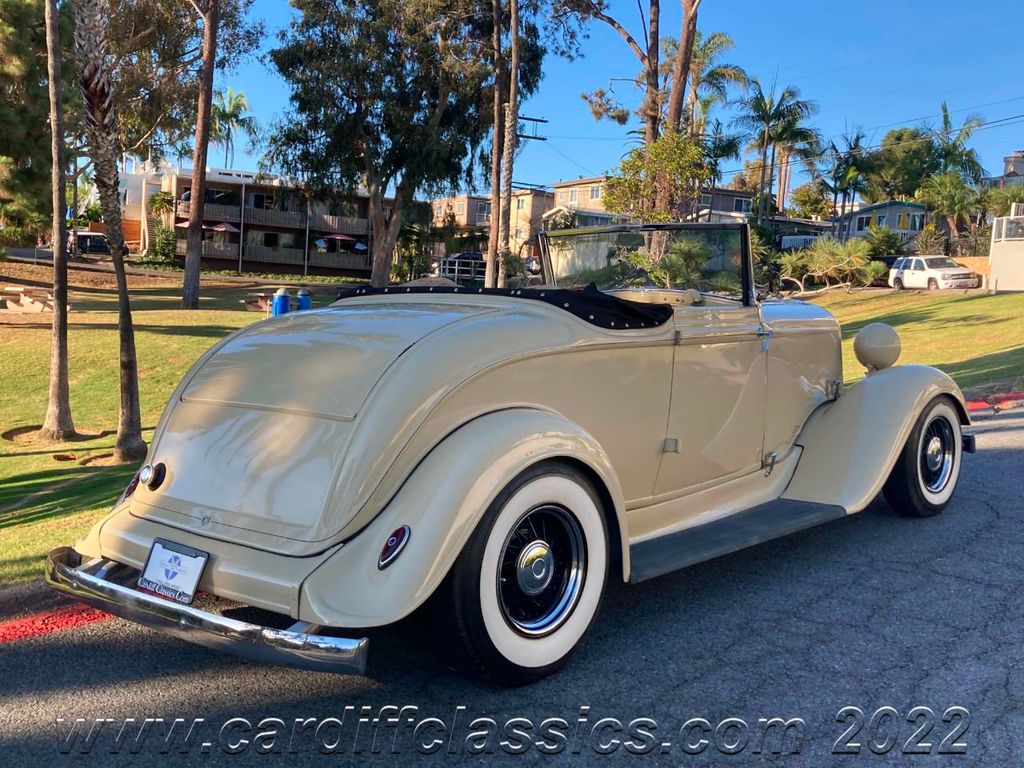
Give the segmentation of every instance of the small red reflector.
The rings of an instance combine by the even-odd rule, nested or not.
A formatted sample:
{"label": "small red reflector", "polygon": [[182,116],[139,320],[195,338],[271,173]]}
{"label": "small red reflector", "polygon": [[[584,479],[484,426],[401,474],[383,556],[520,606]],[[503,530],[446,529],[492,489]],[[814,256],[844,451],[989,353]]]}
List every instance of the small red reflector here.
{"label": "small red reflector", "polygon": [[378,568],[382,570],[390,565],[398,556],[408,541],[411,534],[411,529],[407,526],[402,526],[391,533],[385,543],[378,560]]}
{"label": "small red reflector", "polygon": [[140,480],[139,473],[136,473],[132,478],[125,490],[122,499],[125,500],[132,496],[139,484]]}

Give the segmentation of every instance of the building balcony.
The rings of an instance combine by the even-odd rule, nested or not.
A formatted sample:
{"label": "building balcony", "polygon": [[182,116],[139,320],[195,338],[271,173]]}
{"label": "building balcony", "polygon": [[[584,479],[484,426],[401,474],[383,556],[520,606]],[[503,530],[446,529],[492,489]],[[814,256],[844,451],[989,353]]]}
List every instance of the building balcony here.
{"label": "building balcony", "polygon": [[291,247],[270,247],[250,244],[246,244],[244,249],[243,256],[244,261],[249,262],[301,265],[303,264],[305,255],[303,249]]}
{"label": "building balcony", "polygon": [[313,230],[354,235],[365,235],[369,229],[368,219],[361,218],[331,215],[329,214],[313,213],[310,218],[310,228]]}
{"label": "building balcony", "polygon": [[[204,221],[215,221],[240,222],[240,207],[211,203],[205,203],[203,211],[203,217]],[[192,201],[178,201],[176,212],[178,217],[185,218],[189,218],[191,214]]]}
{"label": "building balcony", "polygon": [[306,218],[303,212],[253,208],[246,207],[245,212],[245,225],[263,225],[298,228],[304,228],[306,224]]}
{"label": "building balcony", "polygon": [[338,269],[365,270],[371,270],[371,259],[369,253],[349,253],[341,252],[335,253],[311,251],[309,257],[309,266]]}
{"label": "building balcony", "polygon": [[[239,245],[236,243],[219,243],[205,239],[202,243],[202,256],[208,258],[233,259],[238,259]],[[176,242],[176,255],[181,256],[185,256],[187,252],[187,241],[179,238]]]}

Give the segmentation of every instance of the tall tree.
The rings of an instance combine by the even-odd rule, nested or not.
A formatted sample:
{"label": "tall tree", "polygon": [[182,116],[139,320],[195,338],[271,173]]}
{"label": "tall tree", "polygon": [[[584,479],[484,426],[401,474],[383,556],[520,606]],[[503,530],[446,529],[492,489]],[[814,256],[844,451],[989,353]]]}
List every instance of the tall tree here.
{"label": "tall tree", "polygon": [[504,85],[506,81],[502,43],[503,14],[501,0],[492,0],[491,61],[493,73],[492,100],[492,135],[490,177],[490,219],[488,243],[485,267],[485,286],[494,287],[497,283],[499,243],[499,233],[496,218],[499,214],[501,205],[500,186],[501,181],[504,134]]}
{"label": "tall tree", "polygon": [[248,100],[244,93],[235,91],[230,85],[226,91],[217,91],[212,108],[211,123],[211,138],[217,143],[223,146],[225,151],[224,162],[226,168],[230,168],[233,162],[235,139],[239,132],[244,133],[251,138],[256,138],[258,131],[256,119],[250,112]]}
{"label": "tall tree", "polygon": [[[597,19],[610,27],[622,38],[641,66],[640,80],[644,91],[643,99],[638,111],[643,124],[644,145],[650,145],[660,134],[662,113],[660,71],[660,0],[648,0],[646,19],[642,4],[638,3],[643,46],[619,20],[609,14],[605,0],[573,0],[572,8],[582,16]],[[623,125],[628,119],[629,113],[606,91],[599,90],[583,95],[596,119],[608,117]]]}
{"label": "tall tree", "polygon": [[972,228],[971,215],[978,207],[979,199],[977,191],[966,184],[961,175],[955,170],[928,177],[917,192],[917,199],[936,214],[945,218],[949,227],[952,238],[957,239],[960,234],[960,223],[966,220]]}
{"label": "tall tree", "polygon": [[67,274],[65,176],[66,162],[61,65],[62,53],[60,43],[59,24],[56,0],[45,0],[45,14],[50,112],[52,191],[52,244],[54,303],[48,397],[48,405],[41,432],[44,438],[52,440],[65,440],[75,434],[70,403],[68,372],[68,281]]}
{"label": "tall tree", "polygon": [[[520,20],[518,0],[510,0],[510,15],[509,22],[511,46],[511,54],[509,70],[509,96],[504,115],[504,130],[502,168],[502,180],[500,202],[499,241],[500,260],[498,264],[496,287],[504,287],[505,283],[507,262],[511,251],[510,244],[510,223],[511,215],[513,168],[517,143],[519,105],[518,101]],[[494,214],[492,210],[492,227]]]}
{"label": "tall tree", "polygon": [[683,14],[679,50],[674,61],[671,88],[669,96],[666,123],[669,130],[678,131],[682,129],[683,104],[687,89],[687,80],[691,71],[694,47],[698,32],[697,27],[698,12],[702,0],[680,0]]}
{"label": "tall tree", "polygon": [[[315,0],[293,0],[298,13],[270,58],[291,88],[291,113],[277,124],[267,159],[285,171],[304,174],[309,185],[325,190],[362,184],[368,189],[372,238],[372,284],[383,285],[387,282],[396,239],[406,213],[417,191],[456,187],[471,170],[472,148],[480,143],[489,126],[480,95],[490,73],[485,52],[480,51],[477,6],[470,0],[456,0],[456,6],[444,0],[373,0],[359,4],[324,4]],[[394,189],[390,217],[384,215],[385,196]]]}
{"label": "tall tree", "polygon": [[186,309],[198,309],[202,249],[203,219],[205,199],[207,157],[211,131],[213,82],[217,51],[217,39],[219,0],[189,0],[201,21],[203,30],[202,57],[199,73],[199,89],[197,105],[190,194],[191,202],[186,239],[186,255],[183,279],[182,307]]}
{"label": "tall tree", "polygon": [[90,154],[94,164],[94,178],[106,224],[106,232],[111,248],[119,300],[120,407],[114,457],[121,462],[138,461],[145,457],[147,449],[142,437],[136,351],[124,260],[126,249],[121,228],[118,166],[119,140],[107,60],[107,13],[103,0],[74,0],[75,46],[80,85],[85,104],[85,112]]}
{"label": "tall tree", "polygon": [[942,163],[938,148],[929,133],[919,128],[901,127],[889,131],[883,136],[878,150],[867,154],[864,158],[865,174],[869,185],[865,199],[871,202],[880,202],[894,199],[912,200],[925,178],[941,171]]}
{"label": "tall tree", "polygon": [[[686,110],[689,131],[692,135],[703,132],[700,117],[706,115],[707,107],[716,102],[723,102],[727,100],[730,88],[746,89],[749,83],[749,76],[740,66],[720,61],[721,57],[728,51],[735,47],[735,42],[727,33],[716,31],[704,36],[698,29],[695,37],[689,77]],[[702,98],[708,100],[702,104]]]}
{"label": "tall tree", "polygon": [[[771,178],[768,174],[770,152],[775,153],[776,137],[786,126],[799,123],[814,114],[818,110],[815,102],[801,98],[800,89],[791,85],[783,88],[776,93],[775,89],[766,92],[760,80],[754,77],[751,82],[750,93],[738,102],[740,111],[732,124],[752,133],[761,164],[758,191],[759,204],[757,216],[759,224],[768,215],[770,206],[768,201],[771,196]],[[771,168],[774,175],[774,154],[771,158]]]}
{"label": "tall tree", "polygon": [[976,130],[982,125],[982,120],[975,116],[968,116],[959,127],[955,125],[946,102],[941,102],[941,121],[939,126],[930,133],[937,147],[941,160],[942,173],[957,172],[969,183],[979,184],[984,172],[977,151],[967,145]]}

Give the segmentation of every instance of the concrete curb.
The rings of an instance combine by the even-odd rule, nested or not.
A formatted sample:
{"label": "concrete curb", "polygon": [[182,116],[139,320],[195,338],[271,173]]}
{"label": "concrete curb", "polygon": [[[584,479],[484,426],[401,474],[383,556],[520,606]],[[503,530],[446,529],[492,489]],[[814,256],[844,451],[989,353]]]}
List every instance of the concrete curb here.
{"label": "concrete curb", "polygon": [[995,411],[1005,410],[1024,406],[1024,392],[1009,392],[991,396],[987,399],[971,400],[967,401],[966,406],[968,411],[973,413],[990,410]]}

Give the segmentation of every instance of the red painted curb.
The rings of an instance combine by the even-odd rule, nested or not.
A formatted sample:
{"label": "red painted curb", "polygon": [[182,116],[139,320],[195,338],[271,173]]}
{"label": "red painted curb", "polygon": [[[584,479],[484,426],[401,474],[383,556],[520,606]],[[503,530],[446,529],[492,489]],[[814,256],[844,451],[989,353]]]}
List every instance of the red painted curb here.
{"label": "red painted curb", "polygon": [[988,400],[975,400],[967,401],[966,406],[967,410],[971,412],[991,409],[996,406],[1005,406],[1009,404],[1024,404],[1024,392],[1010,392],[991,396]]}
{"label": "red painted curb", "polygon": [[44,636],[55,632],[62,631],[86,624],[113,618],[110,614],[81,604],[76,604],[26,616],[0,623],[0,644],[12,642],[26,638]]}

